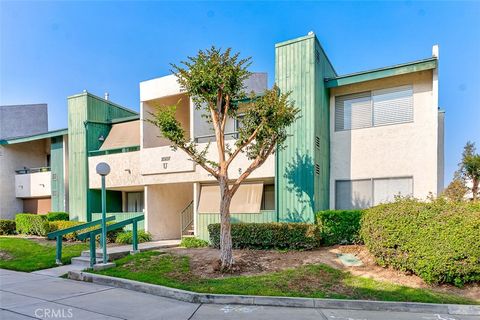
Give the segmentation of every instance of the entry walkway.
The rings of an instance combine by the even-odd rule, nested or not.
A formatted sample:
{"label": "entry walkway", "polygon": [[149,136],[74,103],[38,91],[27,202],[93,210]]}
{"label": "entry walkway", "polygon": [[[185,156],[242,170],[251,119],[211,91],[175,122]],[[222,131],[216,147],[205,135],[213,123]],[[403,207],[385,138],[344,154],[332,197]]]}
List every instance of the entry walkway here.
{"label": "entry walkway", "polygon": [[143,293],[89,283],[30,273],[24,273],[0,269],[0,320],[52,319],[79,319],[83,320],[112,319],[140,319],[145,320],[154,319],[183,320],[192,319],[231,320],[235,319],[250,320],[266,319],[285,320],[295,319],[340,320],[471,320],[479,318],[471,316],[457,316],[421,313],[364,311],[346,310],[333,310],[259,306],[198,304],[184,302]]}

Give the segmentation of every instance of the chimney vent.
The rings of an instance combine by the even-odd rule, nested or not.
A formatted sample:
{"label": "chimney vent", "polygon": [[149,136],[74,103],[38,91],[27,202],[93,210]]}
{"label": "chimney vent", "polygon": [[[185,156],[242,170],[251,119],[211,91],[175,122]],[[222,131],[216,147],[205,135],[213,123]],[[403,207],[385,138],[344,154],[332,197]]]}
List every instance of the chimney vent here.
{"label": "chimney vent", "polygon": [[107,92],[105,92],[104,97],[105,100],[109,100],[109,93]]}

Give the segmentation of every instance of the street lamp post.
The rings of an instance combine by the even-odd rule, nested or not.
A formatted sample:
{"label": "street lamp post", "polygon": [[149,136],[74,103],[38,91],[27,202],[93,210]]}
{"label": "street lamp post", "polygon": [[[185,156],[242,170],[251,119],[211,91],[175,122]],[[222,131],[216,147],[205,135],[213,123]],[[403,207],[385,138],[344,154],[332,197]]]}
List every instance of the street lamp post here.
{"label": "street lamp post", "polygon": [[[102,236],[101,240],[102,244],[103,262],[105,265],[108,261],[107,250],[107,242],[106,209],[106,191],[105,178],[110,172],[110,167],[106,162],[102,162],[96,165],[96,171],[101,177],[101,190],[102,212]],[[90,241],[95,241],[95,239],[90,239]]]}

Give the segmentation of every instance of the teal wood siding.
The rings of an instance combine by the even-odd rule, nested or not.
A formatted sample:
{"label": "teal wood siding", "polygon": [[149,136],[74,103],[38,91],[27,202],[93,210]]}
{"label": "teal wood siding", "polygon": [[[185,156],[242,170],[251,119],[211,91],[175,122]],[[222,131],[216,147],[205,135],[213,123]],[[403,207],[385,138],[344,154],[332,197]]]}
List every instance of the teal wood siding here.
{"label": "teal wood siding", "polygon": [[291,92],[291,98],[300,110],[300,117],[288,130],[289,136],[286,141],[285,148],[276,153],[276,205],[278,220],[282,222],[314,222],[314,212],[320,209],[328,207],[329,189],[329,108],[328,104],[329,96],[328,92],[324,85],[324,78],[326,74],[335,75],[334,71],[314,35],[310,35],[278,44],[275,49],[275,74],[276,82],[282,92]]}
{"label": "teal wood siding", "polygon": [[314,211],[324,210],[329,209],[330,175],[330,108],[329,103],[330,95],[325,83],[324,79],[334,77],[336,74],[334,70],[317,39],[315,38],[315,103],[315,137],[318,137],[318,141],[315,141],[315,162],[318,166],[319,172],[315,174],[315,194]]}
{"label": "teal wood siding", "polygon": [[[115,216],[115,222],[119,222],[128,219],[143,215],[145,214],[142,212],[107,212],[106,217]],[[93,212],[95,213],[92,213],[92,220],[97,220],[102,218],[102,214],[97,212]],[[144,230],[144,220],[138,222],[138,230]],[[124,228],[125,231],[131,231],[132,229],[132,225],[129,225],[125,227]]]}
{"label": "teal wood siding", "polygon": [[71,220],[86,221],[90,221],[92,210],[90,206],[90,197],[95,197],[88,187],[88,152],[99,148],[102,142],[97,139],[102,135],[106,137],[110,129],[109,122],[113,119],[136,116],[136,112],[127,109],[111,102],[95,96],[89,93],[83,93],[68,98],[68,120],[69,162],[69,208]]}
{"label": "teal wood siding", "polygon": [[51,211],[56,212],[65,211],[65,186],[64,179],[65,175],[64,170],[64,144],[63,142],[64,136],[60,136],[58,137],[52,137],[51,140],[50,161],[51,173]]}
{"label": "teal wood siding", "polygon": [[[277,218],[275,211],[262,211],[259,213],[249,213],[231,214],[231,223],[258,223],[275,222]],[[220,215],[217,213],[198,213],[197,222],[197,227],[198,233],[196,236],[201,239],[208,241],[209,239],[208,229],[208,225],[220,222]]]}

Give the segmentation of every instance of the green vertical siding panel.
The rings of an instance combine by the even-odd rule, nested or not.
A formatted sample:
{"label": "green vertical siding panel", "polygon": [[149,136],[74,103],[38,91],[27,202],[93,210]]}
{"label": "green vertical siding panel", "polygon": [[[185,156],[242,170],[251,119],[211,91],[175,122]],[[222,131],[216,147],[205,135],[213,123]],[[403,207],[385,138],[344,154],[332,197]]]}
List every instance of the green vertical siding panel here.
{"label": "green vertical siding panel", "polygon": [[[291,92],[291,98],[300,110],[300,117],[288,130],[289,136],[285,144],[285,148],[276,153],[276,204],[278,220],[289,222],[314,222],[314,212],[320,209],[328,207],[329,191],[329,108],[328,104],[329,96],[328,91],[324,85],[324,77],[334,72],[314,34],[276,45],[275,78],[277,84],[282,92]],[[320,148],[315,148],[315,136],[320,137]],[[319,174],[315,173],[315,164],[319,165]]]}
{"label": "green vertical siding panel", "polygon": [[51,210],[54,212],[65,211],[65,194],[64,171],[64,155],[63,136],[58,137],[53,137],[51,140],[50,160],[51,174]]}
{"label": "green vertical siding panel", "polygon": [[315,38],[315,50],[318,57],[315,62],[315,125],[315,136],[318,136],[320,140],[320,146],[315,148],[315,162],[319,165],[320,171],[315,180],[315,211],[329,209],[330,175],[330,108],[329,103],[330,95],[325,83],[324,79],[333,77],[336,75],[334,70],[318,41]]}
{"label": "green vertical siding panel", "polygon": [[69,184],[70,188],[69,196],[70,218],[73,220],[90,221],[92,211],[90,207],[90,197],[95,197],[89,189],[88,185],[88,151],[96,150],[100,147],[101,143],[98,139],[101,135],[106,136],[110,129],[110,125],[96,122],[108,122],[113,119],[137,115],[136,112],[126,109],[118,105],[88,93],[73,96],[68,98],[69,150]]}
{"label": "green vertical siding panel", "polygon": [[[259,213],[247,213],[231,214],[231,223],[261,223],[274,222],[277,220],[275,211],[262,211]],[[197,227],[198,232],[196,236],[201,239],[208,241],[209,240],[208,225],[220,222],[220,215],[217,213],[199,213],[197,221],[198,226]]]}
{"label": "green vertical siding panel", "polygon": [[87,221],[87,158],[86,135],[85,127],[84,123],[87,119],[87,94],[68,97],[68,129],[69,163],[69,210],[70,220],[81,221]]}

